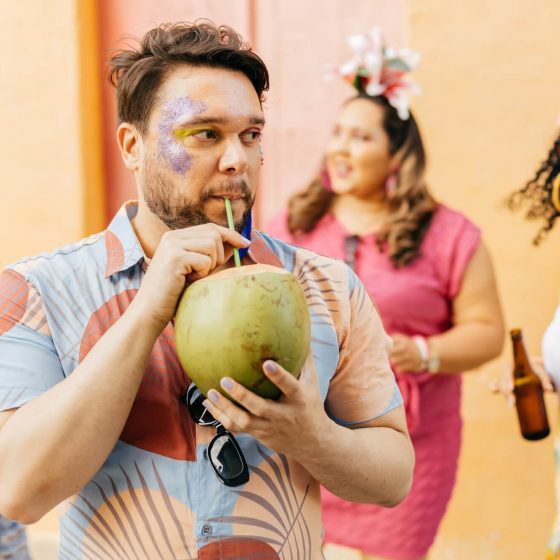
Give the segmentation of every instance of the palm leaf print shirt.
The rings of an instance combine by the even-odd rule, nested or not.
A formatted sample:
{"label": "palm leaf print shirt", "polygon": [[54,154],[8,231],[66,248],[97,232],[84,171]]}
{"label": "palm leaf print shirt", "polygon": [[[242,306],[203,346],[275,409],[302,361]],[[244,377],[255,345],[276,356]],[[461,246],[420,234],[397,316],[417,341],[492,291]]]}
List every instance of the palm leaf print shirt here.
{"label": "palm leaf print shirt", "polygon": [[[188,387],[188,377],[181,367],[175,349],[172,323],[162,331],[151,353],[140,388],[118,442],[97,474],[61,507],[60,559],[81,559],[198,559],[213,560],[235,558],[314,560],[321,557],[321,525],[319,484],[297,462],[268,448],[245,433],[237,437],[250,469],[250,481],[238,488],[227,488],[215,477],[205,451],[216,429],[196,425],[178,396]],[[123,206],[106,231],[54,252],[20,260],[0,273],[0,411],[20,407],[71,375],[102,335],[122,316],[138,290],[145,274],[146,260],[131,223],[138,206],[131,201]],[[362,284],[344,263],[297,248],[253,230],[249,260],[279,266],[293,273],[304,290],[310,311],[312,343],[306,366],[316,373],[327,413],[335,422],[348,427],[378,417],[403,404],[389,365],[390,340]]]}

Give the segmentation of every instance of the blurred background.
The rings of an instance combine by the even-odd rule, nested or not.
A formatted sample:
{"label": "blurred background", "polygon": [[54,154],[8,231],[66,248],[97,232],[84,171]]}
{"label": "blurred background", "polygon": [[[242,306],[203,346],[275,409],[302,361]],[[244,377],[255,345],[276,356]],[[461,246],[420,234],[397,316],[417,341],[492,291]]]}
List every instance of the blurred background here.
{"label": "blurred background", "polygon": [[[469,0],[190,0],[50,0],[42,2],[0,0],[2,62],[0,66],[0,266],[27,255],[52,249],[103,229],[123,200],[135,197],[132,179],[120,161],[114,137],[116,122],[112,88],[107,84],[105,64],[113,49],[123,45],[123,35],[136,36],[163,22],[206,18],[235,27],[264,59],[271,73],[271,89],[266,102],[265,161],[256,212],[256,223],[262,226],[315,172],[336,108],[352,91],[342,83],[323,81],[324,65],[349,59],[346,37],[382,24],[389,45],[411,47],[421,52],[423,61],[414,76],[424,93],[412,101],[429,153],[429,184],[438,199],[468,215],[481,229],[493,255],[508,327],[523,327],[531,354],[540,354],[540,338],[557,304],[560,285],[560,231],[554,231],[538,249],[530,243],[539,226],[504,208],[503,199],[532,176],[557,134],[557,117],[560,110],[560,46],[557,39],[560,4],[557,0]],[[458,483],[430,560],[527,560],[543,558],[554,509],[553,437],[533,444],[520,439],[514,410],[487,390],[490,378],[500,375],[511,350],[507,343],[502,358],[465,377],[463,409],[465,428]],[[35,558],[42,560],[56,558],[57,516],[53,511],[29,529]],[[552,425],[556,424],[558,398],[549,395],[547,402]]]}

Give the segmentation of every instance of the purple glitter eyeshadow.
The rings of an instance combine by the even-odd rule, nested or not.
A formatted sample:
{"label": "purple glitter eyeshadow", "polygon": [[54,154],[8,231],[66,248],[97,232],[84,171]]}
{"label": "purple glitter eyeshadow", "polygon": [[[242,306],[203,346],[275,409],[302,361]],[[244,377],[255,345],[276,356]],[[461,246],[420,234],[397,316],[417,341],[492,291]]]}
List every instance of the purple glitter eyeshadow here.
{"label": "purple glitter eyeshadow", "polygon": [[184,148],[173,135],[173,128],[180,117],[191,116],[191,117],[201,113],[206,110],[206,106],[203,102],[193,100],[188,97],[178,97],[166,103],[162,110],[162,119],[159,125],[160,138],[158,144],[158,156],[166,161],[175,172],[183,175],[192,167],[192,158]]}

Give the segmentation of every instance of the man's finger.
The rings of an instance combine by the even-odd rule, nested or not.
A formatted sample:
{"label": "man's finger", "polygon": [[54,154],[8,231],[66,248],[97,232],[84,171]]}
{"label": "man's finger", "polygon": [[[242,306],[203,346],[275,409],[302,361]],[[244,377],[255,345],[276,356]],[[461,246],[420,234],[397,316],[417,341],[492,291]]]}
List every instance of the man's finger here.
{"label": "man's finger", "polygon": [[232,432],[245,432],[248,428],[250,420],[249,414],[237,406],[228,399],[215,390],[211,389],[208,393],[208,397],[203,403],[215,419],[219,421],[226,429]]}
{"label": "man's finger", "polygon": [[[218,264],[222,264],[223,260],[219,262],[218,252],[215,244],[212,239],[208,238],[189,238],[191,239],[177,241],[178,245],[181,249],[190,253],[197,253],[208,256],[211,260],[210,268],[213,270]],[[222,253],[223,255],[223,248]]]}
{"label": "man's finger", "polygon": [[251,241],[244,237],[239,233],[235,231],[221,226],[215,225],[219,234],[221,235],[223,242],[231,245],[238,248],[244,248],[248,247],[251,243]]}
{"label": "man's finger", "polygon": [[220,383],[221,387],[249,412],[255,416],[260,417],[265,417],[267,412],[274,403],[257,395],[232,379],[228,377],[223,377]]}
{"label": "man's finger", "polygon": [[267,360],[263,365],[263,370],[265,374],[280,390],[287,398],[293,397],[300,390],[300,383],[291,373],[287,371],[278,364],[272,360]]}

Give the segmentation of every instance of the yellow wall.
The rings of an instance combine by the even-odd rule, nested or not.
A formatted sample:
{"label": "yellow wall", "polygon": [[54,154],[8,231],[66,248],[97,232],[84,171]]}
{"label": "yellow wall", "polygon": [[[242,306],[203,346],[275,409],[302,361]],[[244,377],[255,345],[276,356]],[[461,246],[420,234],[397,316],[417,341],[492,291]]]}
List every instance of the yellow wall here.
{"label": "yellow wall", "polygon": [[75,0],[52,0],[45,2],[23,0],[19,2],[0,2],[0,19],[2,26],[0,37],[0,50],[2,54],[0,100],[0,121],[2,128],[0,139],[0,266],[24,255],[53,248],[81,237],[83,228],[81,151],[79,130],[78,95],[78,77]]}
{"label": "yellow wall", "polygon": [[[82,48],[96,40],[91,34],[93,0],[51,0],[44,2],[23,0],[16,2],[0,2],[0,50],[2,57],[0,68],[0,226],[0,267],[24,256],[48,250],[79,239],[85,234],[102,227],[102,200],[100,187],[101,167],[94,162],[100,158],[98,120],[97,59],[92,60]],[[54,511],[30,530],[35,557],[41,560],[55,559],[57,518]]]}
{"label": "yellow wall", "polygon": [[[425,92],[414,104],[428,145],[430,160],[430,182],[437,196],[470,216],[481,227],[494,258],[508,327],[523,326],[531,352],[539,353],[541,335],[556,305],[560,286],[560,231],[555,231],[539,249],[533,247],[530,242],[539,225],[525,222],[519,214],[512,214],[501,205],[505,196],[525,182],[545,157],[557,133],[556,121],[560,106],[560,75],[558,63],[557,23],[560,19],[560,5],[557,1],[505,0],[490,2],[483,0],[457,1],[409,0],[409,43],[424,56],[417,77]],[[433,560],[529,560],[543,558],[547,535],[553,514],[553,454],[551,437],[540,443],[525,443],[518,434],[515,415],[501,400],[490,395],[486,386],[488,377],[499,374],[502,364],[497,360],[481,373],[468,375],[465,387],[464,414],[466,421],[465,443],[456,491],[432,556]],[[547,401],[554,422],[558,406],[555,396]],[[509,359],[509,341],[503,355]]]}

